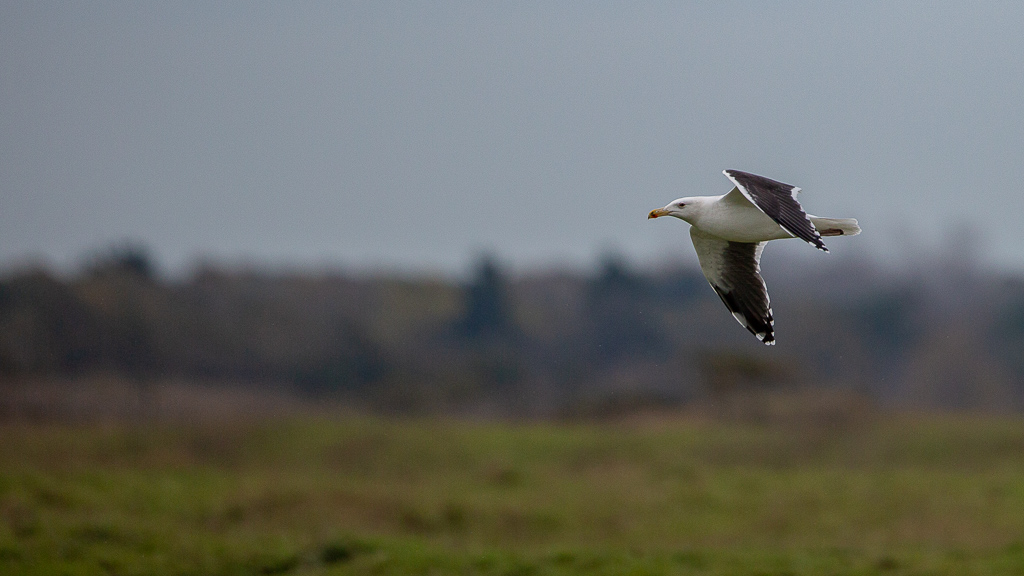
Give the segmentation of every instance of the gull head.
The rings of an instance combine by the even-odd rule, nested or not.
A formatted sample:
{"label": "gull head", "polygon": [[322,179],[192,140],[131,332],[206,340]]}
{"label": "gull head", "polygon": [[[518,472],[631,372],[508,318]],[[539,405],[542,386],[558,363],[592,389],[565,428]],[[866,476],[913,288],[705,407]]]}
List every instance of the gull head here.
{"label": "gull head", "polygon": [[686,220],[693,215],[699,202],[694,198],[680,198],[670,203],[664,207],[652,210],[648,215],[648,219],[658,218],[664,216],[672,216],[681,219]]}

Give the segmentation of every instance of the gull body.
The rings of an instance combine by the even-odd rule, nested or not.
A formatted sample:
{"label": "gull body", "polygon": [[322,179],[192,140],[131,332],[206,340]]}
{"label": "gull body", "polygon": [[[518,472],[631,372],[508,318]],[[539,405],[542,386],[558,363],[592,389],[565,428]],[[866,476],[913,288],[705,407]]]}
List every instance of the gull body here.
{"label": "gull body", "polygon": [[760,273],[759,262],[767,241],[789,238],[800,238],[822,251],[828,252],[821,236],[857,235],[861,230],[855,219],[824,218],[806,214],[796,198],[800,188],[759,176],[735,170],[727,170],[723,173],[736,185],[731,192],[718,196],[701,196],[678,198],[664,207],[650,211],[648,219],[671,215],[691,224],[690,235],[703,272],[709,283],[738,322],[765,344],[774,344],[774,320],[766,287]]}
{"label": "gull body", "polygon": [[734,195],[730,194],[715,196],[702,196],[679,198],[659,211],[651,212],[655,216],[672,216],[683,220],[707,233],[728,241],[748,243],[795,237],[740,194]]}

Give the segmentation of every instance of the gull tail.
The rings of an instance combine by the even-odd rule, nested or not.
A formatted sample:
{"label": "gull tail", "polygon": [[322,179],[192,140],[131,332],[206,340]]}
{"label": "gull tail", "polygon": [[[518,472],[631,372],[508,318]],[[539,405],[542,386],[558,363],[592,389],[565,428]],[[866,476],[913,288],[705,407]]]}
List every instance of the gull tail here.
{"label": "gull tail", "polygon": [[810,216],[811,221],[821,236],[827,236],[856,235],[860,233],[861,229],[858,224],[857,220],[852,218],[840,219],[818,217]]}

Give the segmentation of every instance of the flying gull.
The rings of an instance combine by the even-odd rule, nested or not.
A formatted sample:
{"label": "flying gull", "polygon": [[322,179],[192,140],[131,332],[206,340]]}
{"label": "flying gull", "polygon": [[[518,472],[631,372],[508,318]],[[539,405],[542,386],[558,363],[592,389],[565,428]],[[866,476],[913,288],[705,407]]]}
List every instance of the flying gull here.
{"label": "flying gull", "polygon": [[691,224],[690,235],[705,277],[737,321],[766,345],[775,345],[772,312],[766,286],[760,274],[759,262],[767,241],[788,238],[799,238],[828,253],[821,236],[857,235],[861,230],[856,219],[822,218],[805,213],[797,199],[800,188],[760,176],[736,170],[724,170],[724,174],[736,185],[727,195],[679,198],[662,208],[651,210],[648,219],[672,215]]}

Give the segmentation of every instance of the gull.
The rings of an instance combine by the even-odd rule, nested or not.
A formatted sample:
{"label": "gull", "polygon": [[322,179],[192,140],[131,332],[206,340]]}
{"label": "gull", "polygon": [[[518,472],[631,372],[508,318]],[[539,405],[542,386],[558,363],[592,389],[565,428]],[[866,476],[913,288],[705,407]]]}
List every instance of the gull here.
{"label": "gull", "polygon": [[802,239],[821,251],[829,252],[821,237],[859,234],[861,230],[855,218],[825,218],[806,214],[797,199],[800,188],[757,175],[736,170],[723,170],[735,187],[729,193],[717,196],[701,196],[680,198],[648,214],[649,219],[672,215],[691,224],[690,234],[702,271],[709,283],[738,322],[766,345],[775,345],[774,321],[766,286],[760,274],[760,259],[766,243],[771,240],[794,238]]}

